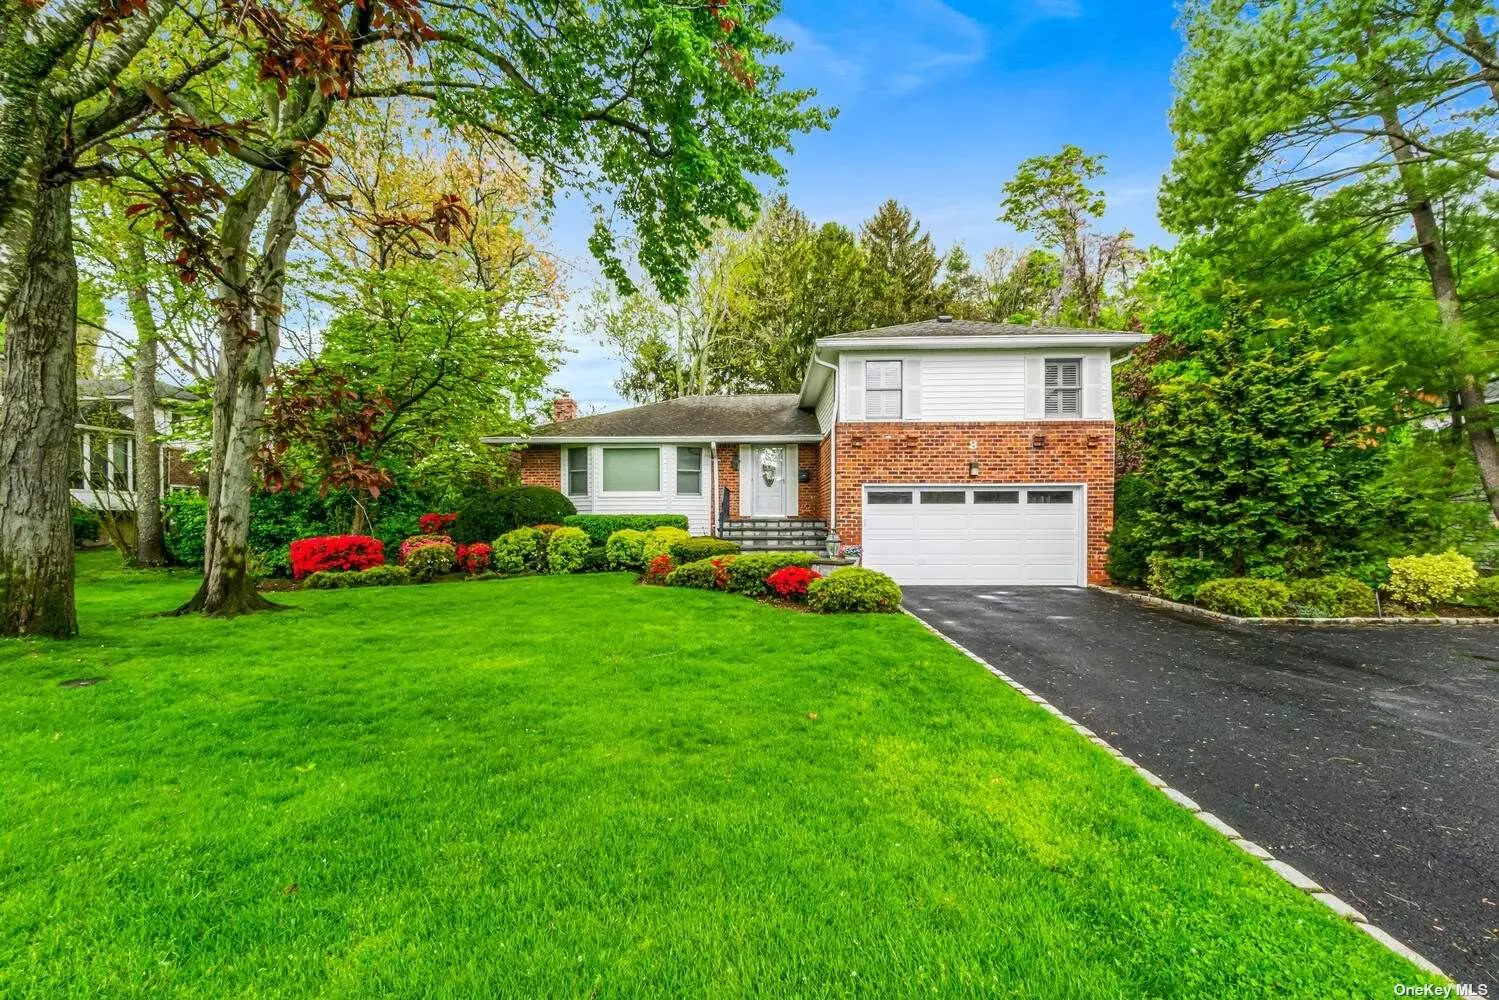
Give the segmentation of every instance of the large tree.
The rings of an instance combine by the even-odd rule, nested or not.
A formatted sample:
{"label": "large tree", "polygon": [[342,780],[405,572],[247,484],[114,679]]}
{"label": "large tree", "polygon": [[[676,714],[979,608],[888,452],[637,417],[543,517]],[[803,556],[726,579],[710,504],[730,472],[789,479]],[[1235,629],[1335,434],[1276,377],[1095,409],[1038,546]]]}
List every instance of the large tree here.
{"label": "large tree", "polygon": [[1100,231],[1096,226],[1107,208],[1103,191],[1088,186],[1104,172],[1103,157],[1085,153],[1080,147],[1068,144],[1056,155],[1031,157],[1020,164],[1014,177],[1004,183],[1001,220],[1022,232],[1031,233],[1062,261],[1062,281],[1053,300],[1049,318],[1054,322],[1062,320],[1064,306],[1072,305],[1083,325],[1098,325],[1109,290],[1119,283],[1127,283],[1145,262],[1127,229],[1113,234]]}
{"label": "large tree", "polygon": [[880,205],[873,216],[861,226],[858,243],[865,257],[860,318],[862,327],[873,328],[931,319],[936,314],[938,301],[937,278],[942,262],[930,235],[924,232],[909,210],[892,198]]}
{"label": "large tree", "polygon": [[1418,258],[1425,273],[1430,320],[1411,310],[1390,330],[1424,329],[1448,354],[1474,362],[1446,387],[1459,403],[1458,417],[1481,474],[1491,507],[1499,517],[1499,451],[1483,386],[1496,372],[1493,352],[1479,349],[1492,335],[1492,319],[1479,314],[1487,297],[1474,286],[1492,279],[1493,241],[1467,241],[1469,260],[1458,252],[1467,234],[1490,226],[1499,139],[1493,124],[1499,112],[1499,67],[1494,58],[1494,4],[1447,0],[1262,0],[1195,0],[1184,13],[1188,46],[1177,71],[1180,91],[1171,115],[1179,149],[1163,192],[1163,219],[1179,233],[1202,235],[1231,225],[1271,191],[1312,199],[1324,219],[1342,224],[1323,231],[1331,237],[1362,241],[1374,233],[1390,250]]}

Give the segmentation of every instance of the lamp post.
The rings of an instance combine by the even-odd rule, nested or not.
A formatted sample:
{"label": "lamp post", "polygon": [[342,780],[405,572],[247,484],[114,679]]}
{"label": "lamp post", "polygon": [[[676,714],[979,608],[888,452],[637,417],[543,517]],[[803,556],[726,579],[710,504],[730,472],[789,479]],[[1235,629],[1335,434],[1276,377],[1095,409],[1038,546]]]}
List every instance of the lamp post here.
{"label": "lamp post", "polygon": [[841,546],[841,539],[835,530],[829,530],[825,542],[825,550],[828,558],[833,559],[838,557]]}

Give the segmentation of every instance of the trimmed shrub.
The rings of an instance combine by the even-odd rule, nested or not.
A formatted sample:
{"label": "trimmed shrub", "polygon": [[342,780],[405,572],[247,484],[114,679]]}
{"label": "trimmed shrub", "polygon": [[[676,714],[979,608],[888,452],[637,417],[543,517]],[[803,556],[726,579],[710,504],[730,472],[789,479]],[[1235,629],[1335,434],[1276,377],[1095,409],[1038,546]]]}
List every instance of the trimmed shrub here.
{"label": "trimmed shrub", "polygon": [[617,532],[625,529],[645,532],[658,527],[674,527],[686,531],[689,526],[687,516],[678,514],[623,514],[611,515],[589,514],[573,514],[560,519],[564,525],[578,527],[585,531],[596,545],[605,545],[610,537]]}
{"label": "trimmed shrub", "polygon": [[648,567],[658,555],[669,554],[672,545],[688,541],[692,538],[686,530],[668,526],[655,528],[647,532],[642,547],[642,563]]}
{"label": "trimmed shrub", "polygon": [[673,543],[668,550],[670,554],[679,564],[683,564],[721,555],[738,554],[740,550],[740,545],[727,540],[709,536],[692,536],[685,540]]}
{"label": "trimmed shrub", "polygon": [[610,570],[605,546],[591,545],[585,555],[583,564],[579,572],[602,572]]}
{"label": "trimmed shrub", "polygon": [[665,585],[701,589],[726,589],[728,580],[728,568],[738,557],[732,554],[727,554],[680,565],[665,578]]}
{"label": "trimmed shrub", "polygon": [[432,534],[420,534],[406,538],[402,541],[399,551],[399,563],[405,566],[411,553],[417,549],[431,545],[446,545],[457,548],[452,538],[448,535]]}
{"label": "trimmed shrub", "polygon": [[577,528],[560,527],[551,533],[547,541],[547,555],[548,573],[575,573],[582,571],[590,546],[590,541],[586,533]]}
{"label": "trimmed shrub", "polygon": [[504,533],[492,543],[492,563],[495,571],[504,574],[517,574],[539,570],[543,556],[543,536],[533,528],[523,526]]}
{"label": "trimmed shrub", "polygon": [[1350,577],[1338,576],[1326,576],[1292,581],[1288,584],[1291,609],[1298,617],[1330,617],[1337,618],[1373,616],[1377,611],[1375,591],[1366,584]]}
{"label": "trimmed shrub", "polygon": [[640,572],[644,570],[644,560],[643,549],[646,538],[646,532],[627,528],[616,531],[607,538],[606,549],[608,561],[611,568],[629,570]]}
{"label": "trimmed shrub", "polygon": [[484,542],[475,542],[470,544],[457,546],[456,555],[456,560],[461,569],[471,576],[480,574],[489,570],[491,565],[493,551],[492,546]]}
{"label": "trimmed shrub", "polygon": [[1416,555],[1389,559],[1390,577],[1384,588],[1393,601],[1417,609],[1426,610],[1438,604],[1450,603],[1472,590],[1479,580],[1474,561],[1450,548],[1445,553]]}
{"label": "trimmed shrub", "polygon": [[666,579],[675,568],[672,558],[669,553],[664,552],[657,555],[650,560],[640,582],[653,585],[664,585]]}
{"label": "trimmed shrub", "polygon": [[289,552],[293,577],[299,581],[314,572],[333,570],[356,571],[384,563],[383,546],[377,538],[361,535],[338,535],[299,539],[291,543]]}
{"label": "trimmed shrub", "polygon": [[556,490],[541,486],[513,486],[482,492],[466,500],[461,506],[451,534],[460,542],[489,541],[520,527],[552,523],[564,523],[567,517],[576,513],[574,504]]}
{"label": "trimmed shrub", "polygon": [[101,528],[101,522],[97,514],[92,510],[75,501],[71,505],[71,524],[73,543],[75,548],[98,539]]}
{"label": "trimmed shrub", "polygon": [[318,571],[307,575],[300,583],[301,589],[318,590],[340,589],[349,585],[345,580],[358,574],[344,571]]}
{"label": "trimmed shrub", "polygon": [[452,570],[456,560],[456,550],[452,545],[444,544],[420,546],[410,552],[405,566],[414,582],[428,582]]}
{"label": "trimmed shrub", "polygon": [[754,552],[741,554],[728,565],[726,589],[732,592],[757,597],[768,593],[765,579],[778,570],[787,566],[811,567],[816,558],[812,553],[782,552]]}
{"label": "trimmed shrub", "polygon": [[1161,553],[1154,553],[1147,558],[1148,571],[1146,579],[1147,588],[1154,595],[1175,601],[1191,601],[1200,585],[1219,576],[1222,570],[1219,565],[1208,560],[1191,557],[1171,557]]}
{"label": "trimmed shrub", "polygon": [[811,610],[822,613],[890,613],[899,611],[902,594],[899,586],[885,574],[862,567],[844,567],[823,578],[812,581],[808,588],[808,604]]}
{"label": "trimmed shrub", "polygon": [[1477,582],[1464,596],[1462,601],[1464,605],[1484,610],[1490,613],[1499,613],[1499,576],[1480,577]]}
{"label": "trimmed shrub", "polygon": [[821,574],[809,567],[795,566],[786,566],[769,575],[765,581],[767,589],[777,597],[788,600],[806,600],[810,583],[821,578]]}
{"label": "trimmed shrub", "polygon": [[180,490],[168,492],[162,499],[163,515],[163,542],[167,553],[173,562],[181,565],[201,568],[203,563],[207,515],[207,499],[195,492]]}
{"label": "trimmed shrub", "polygon": [[345,575],[355,578],[350,586],[389,586],[405,584],[411,582],[411,573],[409,569],[399,566],[383,564],[369,568],[358,573]]}
{"label": "trimmed shrub", "polygon": [[1196,588],[1196,602],[1209,610],[1240,617],[1281,617],[1287,613],[1290,597],[1289,587],[1279,581],[1255,578],[1221,578],[1205,581]]}

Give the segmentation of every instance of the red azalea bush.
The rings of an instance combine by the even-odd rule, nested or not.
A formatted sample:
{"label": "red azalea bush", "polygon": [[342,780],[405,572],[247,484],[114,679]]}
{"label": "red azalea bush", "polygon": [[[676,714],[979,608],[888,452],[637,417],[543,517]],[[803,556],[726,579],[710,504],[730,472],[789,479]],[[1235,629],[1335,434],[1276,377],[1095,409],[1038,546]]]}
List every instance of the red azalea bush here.
{"label": "red azalea bush", "polygon": [[666,576],[676,568],[670,554],[662,553],[653,558],[647,568],[643,582],[650,584],[664,584]]}
{"label": "red azalea bush", "polygon": [[457,548],[452,538],[445,534],[422,534],[408,537],[402,542],[399,552],[399,563],[405,566],[412,551],[424,547],[432,545],[446,545]]}
{"label": "red azalea bush", "polygon": [[821,578],[821,574],[809,567],[788,565],[769,575],[765,582],[769,590],[780,598],[790,600],[806,600],[810,583]]}
{"label": "red azalea bush", "polygon": [[438,535],[445,534],[444,530],[453,524],[459,516],[455,513],[427,513],[419,517],[418,521],[421,532],[427,535]]}
{"label": "red azalea bush", "polygon": [[728,568],[737,556],[731,555],[721,557],[713,558],[709,561],[713,569],[713,584],[715,589],[726,590],[728,585]]}
{"label": "red azalea bush", "polygon": [[294,580],[300,580],[313,572],[332,571],[359,571],[384,564],[383,544],[376,538],[363,535],[315,536],[296,540],[290,544],[289,555]]}
{"label": "red azalea bush", "polygon": [[476,575],[489,569],[492,561],[492,548],[488,543],[476,542],[471,544],[458,546],[456,553],[456,560],[459,566],[470,575]]}

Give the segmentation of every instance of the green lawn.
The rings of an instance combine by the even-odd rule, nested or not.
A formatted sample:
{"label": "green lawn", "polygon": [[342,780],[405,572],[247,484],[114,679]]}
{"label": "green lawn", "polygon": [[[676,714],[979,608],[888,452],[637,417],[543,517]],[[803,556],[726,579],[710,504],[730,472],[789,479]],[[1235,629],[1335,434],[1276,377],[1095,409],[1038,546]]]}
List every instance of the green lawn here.
{"label": "green lawn", "polygon": [[[151,618],[192,591],[191,576],[119,572],[111,554],[81,560],[78,641],[0,643],[0,997],[942,997],[1382,996],[1425,977],[1262,869],[1093,746],[903,616],[817,618],[713,593],[643,588],[619,574],[281,595],[299,611],[227,622]],[[59,687],[60,680],[103,675],[94,687]]]}

